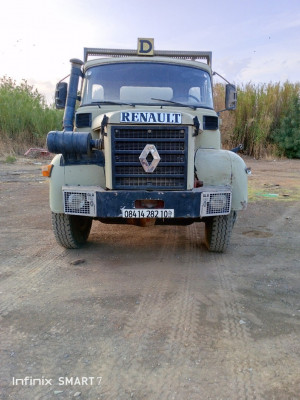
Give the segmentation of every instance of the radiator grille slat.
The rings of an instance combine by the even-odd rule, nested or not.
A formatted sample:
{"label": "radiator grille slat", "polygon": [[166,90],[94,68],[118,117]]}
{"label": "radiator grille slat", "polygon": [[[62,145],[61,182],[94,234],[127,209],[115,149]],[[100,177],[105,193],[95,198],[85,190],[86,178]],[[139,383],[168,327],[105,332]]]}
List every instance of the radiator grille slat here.
{"label": "radiator grille slat", "polygon": [[[118,189],[170,189],[185,190],[187,187],[187,168],[188,134],[187,127],[165,127],[152,129],[146,126],[138,127],[126,127],[114,126],[112,129],[112,158],[113,188]],[[161,159],[153,173],[146,173],[140,162],[139,157],[147,144],[155,145]],[[150,165],[152,155],[146,158]]]}

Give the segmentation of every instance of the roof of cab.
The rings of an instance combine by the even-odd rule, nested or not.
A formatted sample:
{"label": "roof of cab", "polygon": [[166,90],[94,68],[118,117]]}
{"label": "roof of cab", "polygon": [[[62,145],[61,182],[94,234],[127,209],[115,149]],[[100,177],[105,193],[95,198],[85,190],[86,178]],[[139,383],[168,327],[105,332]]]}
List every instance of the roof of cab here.
{"label": "roof of cab", "polygon": [[136,63],[146,63],[144,62],[153,63],[161,63],[179,65],[187,66],[206,70],[209,73],[211,73],[211,68],[208,64],[201,62],[197,61],[193,61],[185,59],[180,59],[165,57],[157,57],[159,56],[150,57],[142,56],[144,57],[136,56],[130,57],[121,57],[99,58],[90,60],[85,63],[83,68],[85,72],[89,68],[96,66],[105,65],[103,64],[125,63],[129,62]]}

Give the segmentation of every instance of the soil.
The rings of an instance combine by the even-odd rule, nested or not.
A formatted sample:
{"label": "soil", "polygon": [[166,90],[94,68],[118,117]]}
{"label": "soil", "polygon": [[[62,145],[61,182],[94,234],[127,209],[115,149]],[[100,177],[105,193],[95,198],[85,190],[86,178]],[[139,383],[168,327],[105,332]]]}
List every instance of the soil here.
{"label": "soil", "polygon": [[169,400],[235,400],[248,399],[285,400],[300,399],[300,281],[299,277],[300,245],[300,160],[258,161],[248,158],[247,165],[253,169],[249,181],[250,202],[246,211],[239,213],[229,249],[223,254],[208,253],[204,245],[204,224],[196,224],[186,227],[163,227],[109,226],[94,221],[88,245],[79,250],[65,250],[55,242],[50,221],[47,180],[40,175],[40,160],[19,160],[13,164],[0,163],[0,236],[1,356],[0,381],[1,399],[26,400],[38,399]]}

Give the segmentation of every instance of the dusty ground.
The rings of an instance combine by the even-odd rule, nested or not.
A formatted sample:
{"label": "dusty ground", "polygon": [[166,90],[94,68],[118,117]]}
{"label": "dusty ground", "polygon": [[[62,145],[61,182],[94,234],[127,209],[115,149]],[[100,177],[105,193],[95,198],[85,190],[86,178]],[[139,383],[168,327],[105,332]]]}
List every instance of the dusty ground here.
{"label": "dusty ground", "polygon": [[47,183],[40,175],[40,166],[30,161],[19,161],[12,165],[0,164],[0,202],[1,239],[0,243],[1,341],[1,399],[26,400],[40,399],[167,400],[187,400],[300,399],[300,281],[299,277],[300,255],[300,161],[258,161],[247,159],[247,165],[252,167],[253,175],[250,179],[251,202],[246,212],[240,213],[229,250],[222,255],[208,253],[203,245],[203,224],[186,227],[162,227],[140,228],[132,226],[110,226],[94,223],[88,246],[79,251],[65,250],[58,246],[53,237],[50,221]]}

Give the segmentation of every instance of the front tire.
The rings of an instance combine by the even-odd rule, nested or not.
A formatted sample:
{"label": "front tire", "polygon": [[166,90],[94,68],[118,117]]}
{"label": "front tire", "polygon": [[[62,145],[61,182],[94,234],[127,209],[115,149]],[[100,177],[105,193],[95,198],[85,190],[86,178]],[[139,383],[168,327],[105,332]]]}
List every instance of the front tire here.
{"label": "front tire", "polygon": [[232,211],[229,215],[224,215],[211,217],[205,221],[205,242],[207,247],[209,251],[214,252],[224,252],[228,246],[230,241],[232,231],[236,218],[236,212]]}
{"label": "front tire", "polygon": [[86,242],[88,238],[91,229],[92,223],[92,218],[84,216],[71,215],[55,213],[52,213],[52,221],[53,231],[56,239],[59,244],[64,247],[70,249],[74,249],[78,248]]}

